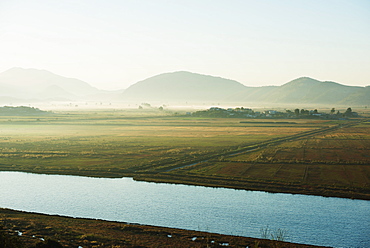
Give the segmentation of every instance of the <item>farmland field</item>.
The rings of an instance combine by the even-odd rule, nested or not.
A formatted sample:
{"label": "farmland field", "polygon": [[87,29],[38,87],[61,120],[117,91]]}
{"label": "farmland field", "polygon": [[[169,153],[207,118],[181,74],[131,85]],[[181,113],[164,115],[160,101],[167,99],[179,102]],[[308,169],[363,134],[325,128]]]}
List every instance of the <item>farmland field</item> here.
{"label": "farmland field", "polygon": [[101,176],[102,175],[121,176],[135,172],[152,170],[165,164],[190,160],[196,157],[212,154],[216,154],[225,150],[269,139],[297,133],[319,127],[317,123],[302,123],[293,127],[284,125],[273,127],[253,126],[241,123],[236,119],[199,119],[165,116],[123,116],[123,113],[112,112],[107,114],[81,113],[61,114],[39,118],[32,117],[1,117],[0,122],[0,165],[1,169],[37,172],[77,174]]}
{"label": "farmland field", "polygon": [[345,191],[369,192],[370,186],[370,126],[368,122],[353,126],[345,127],[323,134],[297,139],[266,147],[252,151],[231,156],[225,156],[221,160],[211,160],[188,167],[182,169],[181,175],[188,174],[209,177],[218,177],[220,180],[226,178],[243,182],[246,184],[253,182],[279,185],[283,188],[293,185],[299,187],[322,191],[335,189]]}
{"label": "farmland field", "polygon": [[[107,177],[132,176],[139,180],[161,181],[204,185],[207,180],[212,181],[205,185],[264,190],[290,192],[289,187],[307,188],[328,187],[344,191],[348,188],[352,191],[369,191],[370,179],[370,159],[369,155],[370,139],[370,125],[366,122],[306,119],[280,120],[251,120],[232,118],[197,118],[189,116],[176,116],[156,111],[111,111],[61,112],[43,116],[0,116],[0,170],[24,171],[28,172]],[[272,190],[265,185],[283,185],[278,189]],[[314,189],[313,194],[324,194]],[[260,184],[257,188],[251,185]]]}

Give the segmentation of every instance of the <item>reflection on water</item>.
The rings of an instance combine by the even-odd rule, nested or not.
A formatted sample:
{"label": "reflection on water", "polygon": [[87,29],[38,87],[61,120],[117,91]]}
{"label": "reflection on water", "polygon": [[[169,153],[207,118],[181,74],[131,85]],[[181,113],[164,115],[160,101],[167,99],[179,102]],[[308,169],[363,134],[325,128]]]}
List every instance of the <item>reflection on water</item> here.
{"label": "reflection on water", "polygon": [[261,228],[282,229],[288,233],[288,241],[311,244],[339,247],[370,247],[370,201],[287,194],[274,194],[262,192],[192,186],[137,182],[129,178],[113,179],[70,176],[32,174],[17,172],[0,172],[0,207],[34,212],[101,219],[179,228],[253,237],[261,237]]}

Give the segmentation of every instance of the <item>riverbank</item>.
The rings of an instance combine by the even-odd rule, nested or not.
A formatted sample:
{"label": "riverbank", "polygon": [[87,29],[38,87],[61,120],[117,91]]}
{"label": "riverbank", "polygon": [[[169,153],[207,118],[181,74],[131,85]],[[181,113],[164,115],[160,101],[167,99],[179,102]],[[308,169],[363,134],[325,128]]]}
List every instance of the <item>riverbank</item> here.
{"label": "riverbank", "polygon": [[334,197],[354,199],[365,200],[370,200],[370,191],[363,188],[337,187],[333,185],[306,185],[291,183],[270,182],[261,180],[257,180],[241,178],[226,178],[214,176],[212,177],[207,176],[191,175],[193,176],[167,173],[161,173],[159,174],[150,174],[134,176],[134,180],[161,183],[168,183],[192,185],[210,187],[218,187],[258,191],[263,191],[273,193],[284,193],[295,194],[312,195],[328,197]]}
{"label": "riverbank", "polygon": [[9,170],[9,168],[2,168],[0,164],[0,171],[15,171],[39,174],[62,175],[68,175],[88,177],[111,178],[115,178],[130,177],[137,181],[142,181],[160,183],[180,184],[189,185],[209,187],[230,188],[235,189],[255,191],[262,191],[272,193],[285,193],[292,194],[313,195],[327,197],[334,197],[363,200],[370,200],[370,189],[365,188],[347,187],[342,187],[334,185],[312,185],[314,184],[306,185],[299,183],[270,181],[266,181],[259,179],[250,179],[234,177],[210,176],[193,175],[174,173],[173,172],[167,173],[122,173],[111,171],[75,171],[71,170],[67,171],[40,170],[36,172],[31,170]]}
{"label": "riverbank", "polygon": [[308,248],[321,247],[312,245],[298,244],[269,240],[219,234],[179,229],[172,228],[151,226],[109,221],[68,217],[53,215],[39,214],[0,208],[0,222],[7,234],[14,236],[26,247],[35,247],[36,244],[45,243],[49,240],[56,241],[64,247],[168,247],[231,247],[265,247]]}

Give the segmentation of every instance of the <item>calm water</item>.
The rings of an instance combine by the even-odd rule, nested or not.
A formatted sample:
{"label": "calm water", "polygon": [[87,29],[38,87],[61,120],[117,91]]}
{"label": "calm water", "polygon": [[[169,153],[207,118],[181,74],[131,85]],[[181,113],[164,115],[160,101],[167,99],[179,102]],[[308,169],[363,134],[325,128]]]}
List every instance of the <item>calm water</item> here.
{"label": "calm water", "polygon": [[28,211],[77,217],[84,217],[179,228],[253,237],[261,237],[261,228],[284,229],[289,235],[287,241],[302,243],[340,247],[370,247],[370,201],[354,200],[313,196],[282,194],[273,194],[262,192],[180,185],[150,183],[133,181],[131,178],[111,179],[53,175],[43,175],[14,172],[0,172],[0,207]]}

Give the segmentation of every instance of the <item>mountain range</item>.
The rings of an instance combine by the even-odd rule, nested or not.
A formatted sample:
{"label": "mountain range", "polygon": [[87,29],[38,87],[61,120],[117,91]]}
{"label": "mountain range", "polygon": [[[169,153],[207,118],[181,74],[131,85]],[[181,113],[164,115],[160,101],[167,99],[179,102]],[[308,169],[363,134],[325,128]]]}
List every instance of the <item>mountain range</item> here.
{"label": "mountain range", "polygon": [[100,90],[83,81],[77,79],[60,76],[45,70],[30,69],[16,68],[12,68],[0,74],[0,103],[8,102],[43,101],[75,101],[92,99],[97,98],[102,99],[106,94],[119,92],[111,92]]}
{"label": "mountain range", "polygon": [[123,92],[124,99],[131,99],[151,101],[179,101],[198,102],[211,101],[215,102],[244,103],[301,104],[329,104],[361,106],[370,104],[370,86],[365,87],[347,86],[332,82],[326,81],[322,82],[308,77],[302,77],[291,81],[281,86],[248,87],[236,81],[217,77],[203,75],[184,71],[179,72],[165,73],[149,78],[132,85]]}
{"label": "mountain range", "polygon": [[121,91],[103,91],[91,86],[87,83],[77,79],[63,77],[44,70],[13,68],[0,74],[0,103],[35,101],[66,101],[109,100],[140,103],[153,101],[165,103],[188,102],[244,103],[265,104],[331,104],[347,106],[362,106],[370,105],[370,87],[347,86],[333,82],[327,81],[322,82],[308,77],[302,77],[291,81],[281,86],[248,87],[236,81],[228,79],[183,71],[160,74],[138,82]]}

